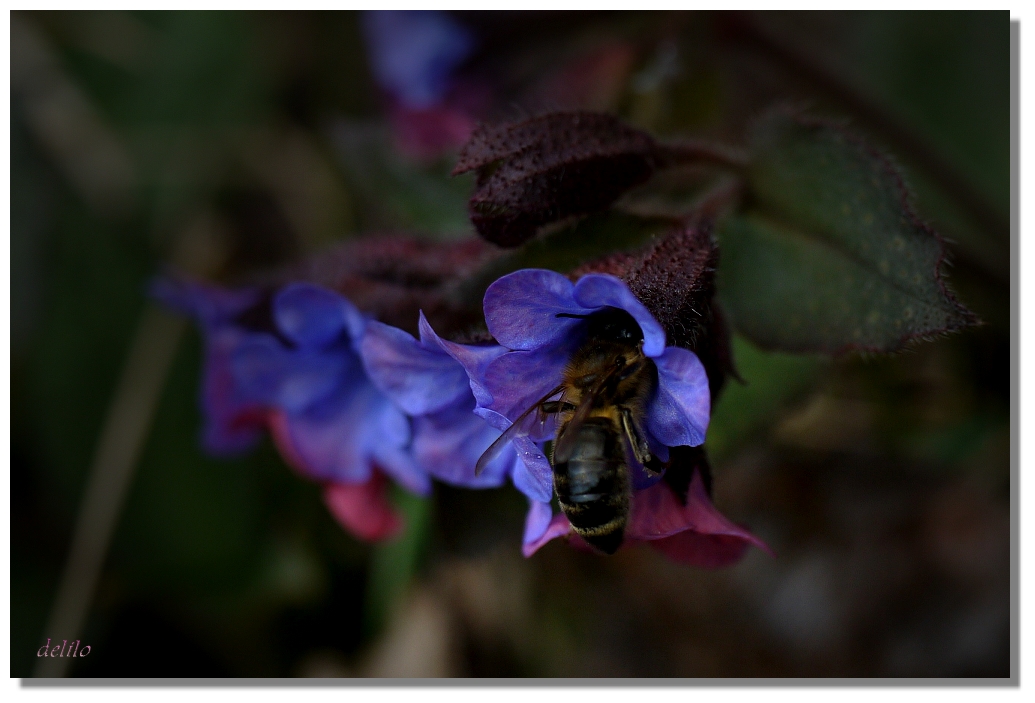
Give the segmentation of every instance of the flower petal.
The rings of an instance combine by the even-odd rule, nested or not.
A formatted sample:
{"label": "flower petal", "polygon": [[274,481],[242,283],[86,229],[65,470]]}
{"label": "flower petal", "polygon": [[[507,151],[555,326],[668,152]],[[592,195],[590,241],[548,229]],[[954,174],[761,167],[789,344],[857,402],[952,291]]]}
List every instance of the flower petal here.
{"label": "flower petal", "polygon": [[374,384],[409,415],[421,415],[434,412],[463,401],[471,395],[469,379],[463,367],[454,358],[437,346],[430,350],[405,331],[374,321],[369,321],[360,346],[364,366]]}
{"label": "flower petal", "polygon": [[[536,351],[517,351],[504,354],[486,366],[483,384],[493,400],[487,407],[513,422],[562,381],[564,369],[575,346],[568,344]],[[544,428],[534,428],[531,434],[536,441],[544,441],[553,435]]]}
{"label": "flower petal", "polygon": [[651,541],[650,545],[677,563],[704,568],[717,568],[732,565],[740,560],[748,548],[749,543],[741,538],[727,535],[710,535],[687,531],[665,538]]}
{"label": "flower petal", "polygon": [[670,347],[654,360],[658,370],[658,386],[648,408],[646,424],[648,432],[662,444],[669,446],[698,446],[704,442],[710,414],[710,400],[707,376],[703,366],[697,356],[691,351],[676,347]]}
{"label": "flower petal", "polygon": [[515,451],[512,447],[505,448],[486,468],[480,475],[475,476],[475,465],[485,450],[500,436],[500,432],[492,427],[483,419],[473,413],[474,401],[468,390],[469,404],[463,404],[451,409],[413,419],[414,432],[413,453],[419,464],[434,477],[452,485],[474,488],[496,487],[504,482],[511,471],[516,458]]}
{"label": "flower petal", "polygon": [[485,294],[483,304],[486,323],[490,332],[499,343],[512,350],[532,350],[554,345],[566,339],[581,321],[577,319],[555,317],[559,313],[586,315],[594,310],[577,305],[573,297],[573,285],[564,275],[544,269],[524,269],[501,277],[490,285]]}
{"label": "flower petal", "polygon": [[[342,388],[305,410],[297,413],[281,412],[275,413],[277,420],[271,426],[278,448],[289,463],[304,474],[314,478],[350,483],[366,482],[369,478],[376,447],[401,448],[409,442],[409,425],[404,415],[366,379]],[[402,477],[408,476],[408,467],[395,463],[396,456],[391,456],[392,466]]]}
{"label": "flower petal", "polygon": [[536,541],[545,533],[549,526],[553,517],[551,504],[530,500],[529,510],[526,516],[525,526],[523,536],[523,546]]}
{"label": "flower petal", "polygon": [[616,277],[605,274],[589,274],[580,278],[574,286],[573,297],[576,304],[583,308],[595,310],[605,307],[619,308],[629,313],[639,325],[644,336],[643,353],[652,358],[660,356],[665,351],[666,339],[664,330],[654,317],[631,291],[626,284]]}
{"label": "flower petal", "polygon": [[376,465],[402,487],[410,492],[420,496],[429,496],[432,489],[432,483],[427,473],[419,466],[411,453],[387,444],[375,444],[372,451],[372,458]]}
{"label": "flower petal", "polygon": [[667,483],[659,483],[652,487],[634,494],[626,534],[630,539],[645,540],[658,540],[688,531],[704,535],[716,535],[729,537],[751,544],[771,553],[768,546],[762,541],[743,528],[731,522],[717,510],[708,497],[699,472],[695,472],[688,491],[687,504],[683,506]]}
{"label": "flower petal", "polygon": [[477,345],[460,344],[442,339],[434,332],[421,310],[419,322],[421,344],[427,348],[437,346],[454,358],[464,369],[467,374],[472,392],[479,404],[488,407],[492,401],[491,396],[485,388],[483,380],[486,366],[503,354],[508,352],[507,348],[497,344]]}
{"label": "flower petal", "polygon": [[526,558],[531,556],[548,542],[557,537],[565,535],[570,532],[570,525],[563,513],[558,513],[553,516],[545,530],[540,537],[529,542],[524,543],[522,547],[522,553]]}
{"label": "flower petal", "polygon": [[182,278],[160,277],[151,282],[149,294],[162,303],[183,313],[194,317],[205,327],[228,321],[246,310],[258,302],[262,295],[259,290],[252,288],[234,289],[230,290],[202,284]]}
{"label": "flower petal", "polygon": [[443,99],[454,70],[473,50],[475,44],[474,35],[445,12],[422,10],[414,11],[382,10],[365,12],[362,18],[363,29],[367,42],[371,68],[380,87],[393,95],[404,105],[413,109],[424,109],[434,105]]}
{"label": "flower petal", "polygon": [[515,463],[512,480],[515,486],[530,499],[541,502],[549,502],[553,493],[553,481],[552,468],[544,454],[534,442],[527,437],[519,437],[512,441],[519,460]]}
{"label": "flower petal", "polygon": [[403,525],[402,519],[390,503],[387,496],[387,482],[383,475],[375,472],[367,482],[355,484],[332,483],[325,485],[323,497],[325,504],[333,516],[347,531],[361,539],[368,541],[379,541],[393,538],[401,532]]}
{"label": "flower petal", "polygon": [[239,385],[244,396],[259,402],[275,404],[290,412],[299,412],[324,399],[338,388],[356,381],[362,372],[358,358],[349,347],[340,346],[337,351],[288,350],[271,335],[262,333],[247,336],[233,353],[231,361],[234,378]]}
{"label": "flower petal", "polygon": [[285,336],[302,347],[321,347],[334,342],[344,331],[349,331],[350,317],[355,319],[359,314],[352,305],[337,293],[318,286],[306,283],[294,283],[283,288],[274,297],[272,302],[273,316],[278,327]]}
{"label": "flower petal", "polygon": [[201,403],[205,424],[203,432],[203,443],[206,449],[214,454],[227,455],[237,454],[251,448],[259,439],[266,424],[266,405],[247,398],[232,373],[230,359],[232,351],[239,345],[242,334],[231,327],[219,327],[207,334],[204,371],[201,392]]}

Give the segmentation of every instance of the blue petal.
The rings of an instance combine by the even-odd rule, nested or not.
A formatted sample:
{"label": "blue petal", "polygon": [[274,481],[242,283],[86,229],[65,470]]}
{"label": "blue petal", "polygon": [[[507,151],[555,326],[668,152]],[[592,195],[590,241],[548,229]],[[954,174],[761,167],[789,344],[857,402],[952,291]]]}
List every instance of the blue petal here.
{"label": "blue petal", "polygon": [[286,414],[287,432],[295,453],[307,474],[317,479],[349,483],[363,483],[370,479],[372,472],[371,460],[366,448],[373,438],[368,436],[377,426],[367,421],[371,387],[352,394],[335,394],[301,412]]}
{"label": "blue petal", "polygon": [[243,340],[231,357],[231,371],[244,396],[259,402],[276,405],[289,412],[300,411],[326,397],[340,386],[346,378],[351,378],[362,372],[358,359],[347,346],[331,352],[315,352],[285,349],[281,343],[268,334],[254,334]]}
{"label": "blue petal", "polygon": [[513,350],[532,350],[557,344],[571,335],[581,322],[577,319],[555,317],[559,313],[585,315],[594,310],[578,305],[573,297],[573,284],[561,274],[544,269],[524,269],[504,276],[492,283],[486,291],[483,303],[485,318],[489,331],[500,344]]}
{"label": "blue petal", "polygon": [[436,345],[432,350],[426,347],[404,331],[375,321],[370,321],[360,346],[364,365],[373,383],[409,415],[420,415],[437,411],[471,397],[470,383],[464,368],[451,356]]}
{"label": "blue petal", "polygon": [[436,346],[446,352],[461,364],[468,376],[471,389],[478,403],[486,407],[492,403],[491,394],[486,390],[483,381],[485,370],[489,364],[503,354],[509,352],[506,348],[496,344],[478,345],[468,345],[450,342],[436,335],[421,310],[419,324],[422,345],[428,349]]}
{"label": "blue petal", "polygon": [[513,444],[519,460],[514,465],[513,475],[512,479],[515,486],[530,499],[540,502],[549,502],[553,492],[553,482],[552,467],[543,453],[535,443],[527,437],[519,437],[514,440]]}
{"label": "blue petal", "polygon": [[393,447],[385,445],[378,445],[374,449],[372,458],[383,471],[402,487],[412,493],[425,497],[430,495],[432,487],[431,481],[427,473],[419,467],[415,459],[409,452]]}
{"label": "blue petal", "polygon": [[552,511],[550,503],[546,502],[540,502],[532,500],[527,514],[526,519],[523,537],[523,544],[529,544],[540,538],[546,531],[552,518]]}
{"label": "blue petal", "polygon": [[330,290],[306,283],[295,283],[285,287],[274,296],[272,303],[274,320],[283,334],[301,347],[322,347],[335,341],[348,327],[348,316],[358,314],[352,306],[344,298]]}
{"label": "blue petal", "polygon": [[475,400],[470,397],[470,402],[446,411],[420,417],[414,419],[414,433],[413,452],[418,462],[434,477],[452,485],[474,488],[496,487],[502,484],[512,469],[516,456],[513,447],[506,447],[486,468],[480,475],[475,476],[475,465],[485,450],[500,436],[500,432],[472,412]]}
{"label": "blue petal", "polygon": [[665,348],[666,338],[664,330],[648,310],[620,279],[613,276],[602,274],[588,274],[579,279],[573,289],[573,299],[579,306],[595,310],[605,307],[612,307],[625,310],[637,321],[644,335],[643,353],[649,357],[661,356]]}
{"label": "blue petal", "polygon": [[371,11],[364,14],[363,23],[372,69],[378,84],[409,108],[424,109],[435,105],[444,97],[453,71],[470,53],[474,46],[473,35],[441,11]]}
{"label": "blue petal", "polygon": [[703,443],[709,420],[710,404],[708,381],[703,365],[692,351],[676,347],[668,347],[662,355],[654,359],[658,369],[658,388],[648,408],[646,425],[651,435],[666,446],[696,446]]}
{"label": "blue petal", "polygon": [[[503,415],[513,421],[562,382],[564,369],[574,349],[573,343],[536,351],[517,351],[504,354],[487,366],[484,378],[484,384],[492,399],[488,408]],[[545,429],[531,433],[536,440],[546,440]]]}
{"label": "blue petal", "polygon": [[364,378],[341,388],[322,401],[301,412],[286,414],[287,429],[294,449],[307,473],[318,479],[350,483],[361,483],[369,480],[374,461],[408,490],[422,494],[431,487],[427,476],[404,451],[411,438],[409,422],[399,409]]}
{"label": "blue petal", "polygon": [[173,278],[159,277],[152,282],[149,291],[150,295],[163,304],[185,314],[195,317],[203,326],[208,327],[229,321],[258,302],[261,297],[260,290],[249,288],[230,290],[205,285],[181,278]]}

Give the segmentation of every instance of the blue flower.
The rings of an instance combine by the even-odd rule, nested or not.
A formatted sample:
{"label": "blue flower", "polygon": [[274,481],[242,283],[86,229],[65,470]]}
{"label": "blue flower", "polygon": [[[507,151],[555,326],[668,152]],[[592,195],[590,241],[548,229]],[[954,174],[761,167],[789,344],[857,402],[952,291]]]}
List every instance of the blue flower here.
{"label": "blue flower", "polygon": [[405,108],[416,110],[425,110],[440,103],[449,89],[453,72],[471,53],[474,47],[474,35],[443,12],[426,10],[422,11],[369,11],[363,15],[363,24],[372,70],[378,84]]}
{"label": "blue flower", "polygon": [[[573,352],[584,342],[587,320],[579,318],[609,308],[624,310],[638,323],[643,335],[643,352],[657,367],[658,383],[646,407],[644,433],[653,453],[662,461],[668,461],[668,446],[699,446],[704,440],[711,411],[707,375],[697,356],[689,350],[667,346],[665,332],[657,321],[621,280],[610,275],[590,274],[573,283],[561,274],[546,270],[525,269],[500,278],[489,287],[484,297],[484,312],[489,331],[500,344],[510,350],[486,366],[476,378],[486,395],[475,411],[502,430],[559,383]],[[547,503],[552,493],[552,473],[544,456],[534,462],[537,492],[529,497]],[[552,439],[555,423],[531,428],[530,436],[534,443]],[[655,480],[635,466],[634,487],[644,488]]]}
{"label": "blue flower", "polygon": [[[208,423],[207,438],[234,437],[234,448],[246,448],[267,427],[286,461],[303,474],[326,484],[325,499],[335,516],[354,533],[369,539],[384,538],[398,529],[398,520],[389,514],[381,472],[411,492],[426,496],[431,490],[430,477],[415,462],[410,451],[412,436],[409,420],[399,408],[370,382],[358,353],[369,322],[351,303],[335,292],[306,283],[292,283],[270,294],[253,289],[230,291],[193,284],[177,284],[165,281],[156,285],[156,296],[173,306],[195,315],[205,328],[207,345],[206,386],[202,407]],[[239,415],[247,410],[255,420],[247,435],[232,434]]]}
{"label": "blue flower", "polygon": [[473,380],[485,367],[508,350],[498,345],[463,345],[444,340],[435,333],[422,313],[419,320],[420,340],[403,331],[377,322],[370,322],[361,349],[367,371],[376,386],[389,397],[413,419],[413,453],[418,464],[436,478],[452,485],[474,488],[499,487],[509,476],[521,490],[527,490],[531,480],[529,470],[518,455],[531,448],[541,454],[529,440],[523,438],[494,458],[480,475],[475,475],[475,465],[484,451],[500,436],[501,432],[474,413],[479,398],[487,398],[484,390]]}
{"label": "blue flower", "polygon": [[239,316],[259,303],[263,294],[257,289],[226,290],[186,281],[163,278],[155,281],[151,290],[153,296],[168,306],[196,319],[201,329],[205,344],[205,358],[201,394],[201,408],[205,421],[201,442],[209,452],[219,455],[234,455],[253,447],[262,435],[266,422],[266,409],[243,393],[231,372],[230,360],[237,347],[253,333],[235,322]]}
{"label": "blue flower", "polygon": [[[506,352],[480,366],[470,368],[472,387],[478,388],[476,412],[502,431],[559,384],[574,352],[585,342],[589,315],[612,308],[627,312],[642,331],[642,352],[657,368],[657,382],[645,407],[643,432],[653,454],[663,461],[669,461],[669,447],[702,445],[711,413],[709,389],[705,369],[693,351],[667,345],[664,329],[620,279],[604,274],[587,274],[574,283],[560,274],[547,270],[527,269],[504,276],[489,286],[484,298],[484,314],[489,331]],[[750,544],[768,550],[763,542],[723,517],[710,502],[696,467],[687,494],[681,497],[667,484],[635,463],[631,468],[633,493],[629,521],[625,534],[627,542],[647,542],[677,562],[699,566],[723,566],[738,560]],[[566,536],[573,545],[590,549],[571,529],[565,516],[551,511],[552,469],[541,448],[556,432],[556,420],[526,428],[524,457],[531,481],[520,487],[531,501],[523,537],[523,552],[527,557],[557,536]]]}
{"label": "blue flower", "polygon": [[245,394],[283,413],[287,440],[306,472],[314,478],[359,484],[369,480],[375,464],[406,489],[422,495],[430,492],[430,479],[415,464],[407,449],[412,437],[407,419],[390,400],[371,383],[363,367],[359,350],[368,322],[346,299],[327,289],[304,283],[293,283],[278,291],[271,299],[271,318],[278,334],[255,334],[240,344],[232,359],[233,371]]}

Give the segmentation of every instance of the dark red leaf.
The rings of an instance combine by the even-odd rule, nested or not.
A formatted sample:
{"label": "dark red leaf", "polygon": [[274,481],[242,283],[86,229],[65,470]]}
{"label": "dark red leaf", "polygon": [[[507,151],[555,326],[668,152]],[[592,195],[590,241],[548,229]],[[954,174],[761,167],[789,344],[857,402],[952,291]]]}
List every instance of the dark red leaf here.
{"label": "dark red leaf", "polygon": [[604,209],[628,189],[646,181],[653,173],[663,155],[660,148],[650,135],[630,127],[611,115],[579,111],[552,113],[520,122],[494,126],[480,126],[461,152],[454,174],[479,169],[478,185],[469,202],[472,222],[483,237],[502,246],[516,246],[534,235],[539,226],[571,216],[585,214]]}
{"label": "dark red leaf", "polygon": [[735,374],[728,331],[722,312],[714,301],[714,281],[719,252],[709,226],[683,226],[669,232],[640,253],[619,252],[576,269],[573,273],[575,277],[591,272],[608,273],[623,279],[664,328],[670,344],[692,350],[699,356],[708,374],[713,402],[722,390],[727,373]]}

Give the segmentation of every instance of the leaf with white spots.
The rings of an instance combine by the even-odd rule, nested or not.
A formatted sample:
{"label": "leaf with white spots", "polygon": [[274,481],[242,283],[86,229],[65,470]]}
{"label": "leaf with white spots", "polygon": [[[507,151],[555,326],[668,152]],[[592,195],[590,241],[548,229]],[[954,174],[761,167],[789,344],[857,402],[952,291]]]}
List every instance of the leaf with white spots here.
{"label": "leaf with white spots", "polygon": [[953,296],[941,275],[946,255],[944,241],[916,216],[899,173],[886,158],[858,138],[829,123],[804,119],[786,111],[772,112],[755,126],[751,139],[748,210],[725,218],[718,231],[722,255],[717,288],[737,330],[763,347],[788,351],[838,353],[850,350],[893,351],[915,338],[926,338],[975,324],[978,319]]}

